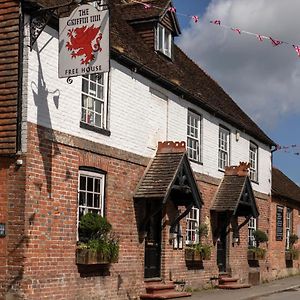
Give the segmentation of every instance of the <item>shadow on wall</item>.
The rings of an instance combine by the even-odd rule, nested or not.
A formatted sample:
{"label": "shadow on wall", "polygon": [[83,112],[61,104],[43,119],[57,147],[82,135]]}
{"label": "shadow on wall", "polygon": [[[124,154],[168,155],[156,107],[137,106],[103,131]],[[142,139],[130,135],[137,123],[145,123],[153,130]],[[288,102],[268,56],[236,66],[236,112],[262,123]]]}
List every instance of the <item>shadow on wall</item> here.
{"label": "shadow on wall", "polygon": [[[40,56],[40,52],[36,44],[33,51],[36,51],[38,62],[38,82],[31,82],[31,87],[35,104],[37,108],[37,131],[39,143],[39,151],[41,155],[43,163],[44,170],[46,178],[48,196],[51,197],[52,187],[52,158],[60,153],[55,137],[52,127],[51,118],[49,108],[48,98],[52,97],[56,108],[58,109],[59,105],[59,101],[60,91],[57,89],[53,91],[49,91],[47,87],[44,79],[41,61]],[[43,129],[44,127],[48,128],[47,132]]]}

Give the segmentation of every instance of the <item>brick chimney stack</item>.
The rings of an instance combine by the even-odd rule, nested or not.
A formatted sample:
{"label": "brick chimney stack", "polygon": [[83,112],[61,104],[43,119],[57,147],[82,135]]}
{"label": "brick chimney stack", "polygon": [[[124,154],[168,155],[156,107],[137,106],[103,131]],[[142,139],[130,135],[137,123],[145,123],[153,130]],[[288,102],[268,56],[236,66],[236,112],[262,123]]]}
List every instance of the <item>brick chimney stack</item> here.
{"label": "brick chimney stack", "polygon": [[230,176],[248,176],[248,172],[250,165],[250,163],[244,162],[240,162],[239,166],[231,166],[225,167],[225,175]]}

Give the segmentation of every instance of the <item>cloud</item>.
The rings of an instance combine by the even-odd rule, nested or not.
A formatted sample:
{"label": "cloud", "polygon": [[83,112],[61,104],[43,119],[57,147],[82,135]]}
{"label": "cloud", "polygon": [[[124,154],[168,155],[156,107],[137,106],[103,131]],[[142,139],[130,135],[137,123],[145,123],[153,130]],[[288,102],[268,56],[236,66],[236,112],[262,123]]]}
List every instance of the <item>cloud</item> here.
{"label": "cloud", "polygon": [[210,20],[219,19],[227,25],[292,43],[300,43],[299,36],[299,30],[300,20],[298,15],[300,10],[300,0],[290,0],[286,1],[278,0],[212,0],[206,10],[199,23],[191,22],[189,27],[184,30],[178,42],[179,46],[219,83],[244,110],[255,120],[264,127],[270,128],[276,125],[278,119],[300,112],[300,101],[299,97],[300,81],[300,59],[291,45],[281,45],[274,48],[269,40],[260,41],[254,36],[242,34],[209,23]]}

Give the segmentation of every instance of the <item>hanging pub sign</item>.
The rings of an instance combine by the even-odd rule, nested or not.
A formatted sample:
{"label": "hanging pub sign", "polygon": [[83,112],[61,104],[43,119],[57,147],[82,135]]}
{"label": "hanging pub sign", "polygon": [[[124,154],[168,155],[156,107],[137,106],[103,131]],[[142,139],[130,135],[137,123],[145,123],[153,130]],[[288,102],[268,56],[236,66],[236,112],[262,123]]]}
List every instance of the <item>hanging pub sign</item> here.
{"label": "hanging pub sign", "polygon": [[59,23],[59,77],[62,78],[96,73],[109,71],[109,15],[108,10],[104,10],[100,11],[92,5],[87,4],[76,7],[68,17],[60,18]]}

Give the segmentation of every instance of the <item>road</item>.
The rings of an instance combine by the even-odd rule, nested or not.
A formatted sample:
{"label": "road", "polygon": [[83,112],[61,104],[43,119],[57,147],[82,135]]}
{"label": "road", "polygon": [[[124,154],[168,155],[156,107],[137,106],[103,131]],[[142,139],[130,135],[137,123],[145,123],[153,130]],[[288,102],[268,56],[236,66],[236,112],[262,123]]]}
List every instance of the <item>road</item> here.
{"label": "road", "polygon": [[281,292],[267,296],[264,296],[253,299],[254,300],[278,300],[291,299],[289,300],[296,299],[300,299],[300,288],[292,288],[292,289],[282,292]]}

